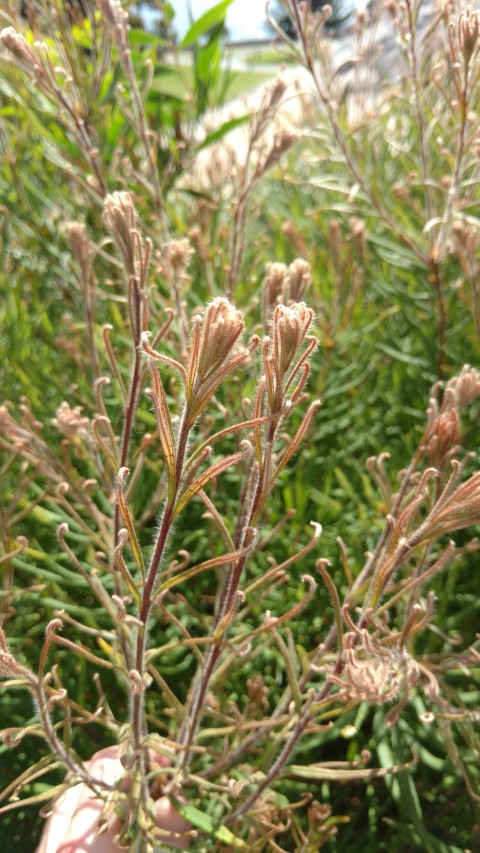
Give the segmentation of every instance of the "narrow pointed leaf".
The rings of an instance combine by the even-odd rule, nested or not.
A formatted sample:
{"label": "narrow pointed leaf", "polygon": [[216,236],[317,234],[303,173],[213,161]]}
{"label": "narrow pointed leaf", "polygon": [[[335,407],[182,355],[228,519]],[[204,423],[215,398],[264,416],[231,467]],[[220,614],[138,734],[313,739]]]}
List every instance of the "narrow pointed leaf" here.
{"label": "narrow pointed leaf", "polygon": [[246,123],[250,120],[250,114],[246,114],[241,116],[227,121],[207,136],[199,146],[197,150],[201,150],[217,142],[232,130]]}
{"label": "narrow pointed leaf", "polygon": [[194,22],[184,37],[180,45],[180,49],[188,47],[196,42],[200,37],[206,33],[216,25],[224,20],[228,9],[233,0],[223,0],[206,12]]}
{"label": "narrow pointed leaf", "polygon": [[119,472],[117,479],[117,495],[118,503],[124,524],[128,532],[130,545],[137,565],[144,577],[145,569],[143,557],[136,534],[132,518],[128,506],[125,495],[124,486],[124,478],[129,472],[128,468],[122,467]]}
{"label": "narrow pointed leaf", "polygon": [[158,370],[154,361],[149,358],[149,365],[151,373],[153,388],[149,394],[154,402],[158,428],[161,443],[165,458],[168,478],[168,485],[169,499],[173,496],[175,485],[175,463],[174,434],[165,394]]}
{"label": "narrow pointed leaf", "polygon": [[243,840],[238,838],[228,829],[224,826],[219,824],[208,815],[193,806],[172,798],[175,809],[194,827],[210,836],[212,836],[222,843],[227,844],[236,849],[247,849],[247,845]]}
{"label": "narrow pointed leaf", "polygon": [[297,450],[305,436],[311,421],[316,411],[320,405],[320,401],[314,401],[309,408],[296,434],[283,457],[278,466],[274,474],[273,478],[274,480],[285,467]]}
{"label": "narrow pointed leaf", "polygon": [[321,765],[323,764],[303,765],[292,765],[286,768],[281,775],[301,779],[325,781],[326,780],[337,781],[379,778],[397,774],[402,771],[412,768],[416,762],[415,756],[413,761],[398,765],[382,768],[334,768]]}
{"label": "narrow pointed leaf", "polygon": [[180,498],[175,507],[174,512],[174,517],[178,515],[192,498],[210,482],[230,467],[239,463],[249,451],[250,445],[248,442],[248,448],[237,452],[220,460],[212,465],[197,478]]}
{"label": "narrow pointed leaf", "polygon": [[247,548],[239,549],[218,557],[212,558],[186,570],[170,578],[162,584],[158,592],[158,595],[185,581],[197,575],[206,570],[224,565],[235,561],[246,554],[250,549],[252,544],[251,542]]}

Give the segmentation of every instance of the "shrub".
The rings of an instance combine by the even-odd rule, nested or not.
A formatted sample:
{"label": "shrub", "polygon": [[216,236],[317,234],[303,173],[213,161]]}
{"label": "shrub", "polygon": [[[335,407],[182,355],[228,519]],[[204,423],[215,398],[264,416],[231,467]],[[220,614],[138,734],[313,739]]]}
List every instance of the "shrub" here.
{"label": "shrub", "polygon": [[[474,465],[480,374],[467,363],[478,358],[477,241],[479,14],[454,3],[437,12],[426,32],[416,29],[417,7],[407,1],[389,6],[405,57],[402,89],[389,88],[362,113],[357,81],[355,112],[336,69],[328,64],[323,19],[294,4],[300,55],[313,79],[316,126],[307,136],[280,124],[286,82],[272,82],[249,117],[196,128],[189,103],[155,95],[155,80],[168,69],[154,63],[158,39],[129,32],[127,15],[115,0],[102,0],[74,21],[63,6],[42,6],[28,25],[12,12],[2,32],[4,163],[4,335],[11,357],[5,384],[10,401],[1,406],[3,627],[0,631],[0,663],[7,716],[2,756],[10,762],[2,807],[6,837],[36,843],[10,819],[13,809],[55,802],[78,783],[88,787],[99,806],[97,823],[131,851],[186,846],[193,850],[310,850],[364,843],[366,849],[457,850],[472,840],[475,819],[456,810],[454,835],[447,808],[440,832],[434,808],[455,796],[463,783],[477,802],[476,735],[478,680],[476,550],[469,530],[480,521],[480,476]],[[201,51],[204,31],[226,12],[221,3],[189,32]],[[231,128],[244,124],[244,148],[216,144]],[[88,760],[99,747],[116,766],[112,779]],[[366,20],[358,18],[358,43],[366,45]],[[351,792],[367,784],[366,806]],[[34,715],[24,697],[24,688],[34,699]],[[39,341],[31,331],[41,317]]]}

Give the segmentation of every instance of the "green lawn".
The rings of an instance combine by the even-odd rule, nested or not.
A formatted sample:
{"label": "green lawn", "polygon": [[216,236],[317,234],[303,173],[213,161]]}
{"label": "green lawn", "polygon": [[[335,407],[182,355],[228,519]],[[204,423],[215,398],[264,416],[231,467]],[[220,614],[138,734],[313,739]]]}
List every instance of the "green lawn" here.
{"label": "green lawn", "polygon": [[246,57],[245,61],[249,67],[253,67],[257,65],[279,65],[283,64],[294,65],[298,65],[297,59],[293,56],[284,53],[274,49],[270,49],[257,52],[252,52],[251,56]]}
{"label": "green lawn", "polygon": [[[152,91],[181,98],[186,98],[193,87],[193,68],[188,65],[178,65],[167,69],[163,66],[161,74],[155,76],[151,86]],[[272,75],[265,71],[259,72],[251,70],[231,72],[225,69],[220,75],[218,87],[221,91],[229,77],[224,100],[231,100],[241,95],[250,92],[270,79]],[[216,101],[214,96],[212,102]]]}

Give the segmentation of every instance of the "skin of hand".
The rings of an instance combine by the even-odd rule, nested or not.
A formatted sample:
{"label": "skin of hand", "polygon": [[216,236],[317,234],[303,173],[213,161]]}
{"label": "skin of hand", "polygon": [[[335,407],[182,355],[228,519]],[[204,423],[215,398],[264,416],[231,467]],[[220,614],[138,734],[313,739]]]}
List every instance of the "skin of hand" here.
{"label": "skin of hand", "polygon": [[[98,822],[104,806],[103,801],[93,796],[91,791],[84,783],[80,783],[65,792],[56,802],[44,828],[36,853],[120,853],[121,849],[115,842],[115,837],[122,825],[118,817],[114,817],[105,833],[100,836],[97,835]],[[92,777],[111,785],[115,784],[125,771],[118,757],[118,748],[113,746],[100,750],[84,766],[91,772]],[[174,809],[167,797],[161,797],[155,802],[156,826],[168,833],[188,833],[191,828],[190,824]],[[189,837],[179,838],[169,838],[166,833],[165,842],[169,847],[184,850],[188,848]],[[158,756],[158,764],[168,763],[164,757]],[[163,848],[157,847],[157,853],[161,853]]]}

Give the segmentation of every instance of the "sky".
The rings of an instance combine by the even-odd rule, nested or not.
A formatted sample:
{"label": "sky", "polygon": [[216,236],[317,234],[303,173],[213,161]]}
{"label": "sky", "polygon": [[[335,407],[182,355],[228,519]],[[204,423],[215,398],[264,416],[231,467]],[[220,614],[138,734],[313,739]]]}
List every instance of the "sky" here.
{"label": "sky", "polygon": [[[228,10],[226,21],[231,39],[236,40],[263,38],[268,37],[268,32],[263,25],[266,20],[265,8],[267,0],[234,0]],[[174,27],[180,39],[181,39],[189,27],[189,20],[188,5],[191,9],[194,21],[220,0],[169,0],[175,11]],[[354,5],[358,10],[366,7],[368,0],[348,0],[349,5]],[[152,13],[148,8],[141,10],[148,25],[148,19]]]}
{"label": "sky", "polygon": [[[265,20],[265,0],[233,0],[227,14],[226,23],[232,38],[236,40],[264,37],[266,34],[261,25]],[[188,0],[169,0],[175,11],[174,27],[181,39],[189,27]],[[189,0],[194,20],[201,16],[207,10],[216,4],[217,0]],[[147,20],[149,16],[150,11],[145,9],[141,12]]]}
{"label": "sky", "polygon": [[[262,24],[265,20],[265,3],[260,0],[233,0],[227,14],[226,23],[233,39],[253,38],[266,34],[262,29]],[[188,29],[188,23],[187,0],[170,0],[175,12],[175,24],[181,36]],[[190,0],[193,18],[196,19],[215,4],[215,0]]]}

